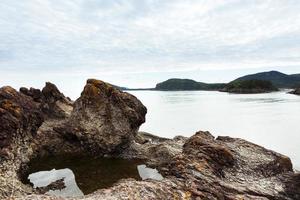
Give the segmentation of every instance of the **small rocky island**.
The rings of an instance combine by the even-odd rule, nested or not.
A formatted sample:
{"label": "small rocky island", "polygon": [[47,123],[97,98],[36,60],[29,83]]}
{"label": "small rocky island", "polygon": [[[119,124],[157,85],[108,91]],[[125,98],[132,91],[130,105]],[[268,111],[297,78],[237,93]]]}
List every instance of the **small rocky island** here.
{"label": "small rocky island", "polygon": [[[46,195],[41,189],[37,190],[21,181],[21,177],[28,169],[28,163],[33,159],[49,155],[56,156],[66,153],[127,159],[141,159],[147,165],[157,169],[163,176],[163,180],[137,180],[130,178],[120,180],[111,187],[98,190],[92,193],[76,199],[188,199],[226,200],[245,199],[260,200],[275,199],[291,200],[300,199],[300,174],[293,171],[293,167],[291,161],[288,157],[241,139],[226,137],[215,137],[208,132],[199,131],[190,138],[179,136],[172,139],[161,138],[150,134],[138,132],[140,125],[145,122],[146,108],[137,98],[130,94],[119,90],[107,83],[98,80],[90,79],[85,86],[81,95],[75,102],[64,96],[54,84],[48,83],[42,90],[31,88],[21,88],[19,92],[8,86],[0,88],[0,199],[43,199],[60,200],[65,198]],[[64,187],[60,181],[51,185],[51,187]]]}
{"label": "small rocky island", "polygon": [[275,87],[272,83],[272,82],[264,80],[236,80],[229,83],[221,90],[219,91],[233,93],[248,94],[261,93],[265,93],[269,92],[278,91],[278,88]]}

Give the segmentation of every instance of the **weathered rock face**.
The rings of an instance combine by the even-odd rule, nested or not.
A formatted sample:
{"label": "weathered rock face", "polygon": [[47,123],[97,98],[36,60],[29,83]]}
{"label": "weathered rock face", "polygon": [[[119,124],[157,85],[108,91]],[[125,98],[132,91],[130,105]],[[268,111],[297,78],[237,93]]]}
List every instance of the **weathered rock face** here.
{"label": "weathered rock face", "polygon": [[8,86],[0,88],[0,151],[0,158],[4,156],[8,156],[7,152],[12,153],[16,153],[14,144],[18,140],[31,140],[34,136],[38,128],[42,123],[44,119],[37,106],[30,98],[18,92],[14,89]]}
{"label": "weathered rock face", "polygon": [[38,103],[39,106],[45,118],[64,118],[69,116],[73,108],[72,105],[72,101],[61,93],[55,85],[49,82],[46,82],[46,84],[42,91],[38,89],[32,88],[28,89],[24,87],[20,88],[20,92],[28,96],[32,97],[33,100]]}
{"label": "weathered rock face", "polygon": [[[293,191],[291,195],[284,192],[292,185],[299,184],[299,176],[293,173],[292,164],[289,158],[264,148],[241,139],[237,139],[228,137],[218,137],[216,140],[209,132],[199,132],[187,140],[183,147],[183,154],[179,154],[169,165],[168,174],[180,177],[185,180],[186,189],[191,192],[193,197],[201,197],[201,199],[295,199],[294,197],[300,197],[300,188]],[[292,176],[298,177],[293,179],[292,183],[286,184],[281,180]]]}
{"label": "weathered rock face", "polygon": [[[158,168],[165,178],[164,180],[175,182],[179,191],[183,194],[189,194],[189,199],[228,199],[232,200],[239,199],[287,199],[291,200],[300,198],[300,173],[293,173],[292,164],[289,158],[285,156],[259,146],[241,139],[226,137],[219,137],[215,139],[209,132],[204,132],[200,131],[190,138],[177,137],[173,139],[160,139],[152,135],[142,133],[138,135],[136,142],[131,145],[124,153],[124,157],[131,156],[146,159],[148,163],[154,167]],[[184,199],[183,197],[178,199]]]}
{"label": "weathered rock face", "polygon": [[145,120],[146,108],[133,96],[115,89],[109,84],[95,80],[89,80],[80,98],[76,101],[74,112],[73,109],[73,103],[60,92],[55,85],[49,83],[41,90],[32,88],[28,89],[22,87],[19,92],[10,87],[4,87],[0,89],[0,189],[0,199],[4,199],[10,196],[21,196],[23,199],[25,194],[34,192],[31,187],[25,185],[19,180],[23,170],[26,170],[26,163],[33,157],[47,155],[55,155],[61,153],[93,153],[97,155],[102,155],[106,153],[112,154],[116,150],[126,146],[134,137],[139,127]]}
{"label": "weathered rock face", "polygon": [[79,99],[76,100],[74,104],[74,109],[68,122],[64,126],[54,129],[58,132],[69,137],[75,138],[76,140],[81,141],[84,146],[92,153],[99,154],[99,152],[106,153],[112,153],[120,151],[126,147],[136,134],[139,127],[145,120],[146,109],[137,98],[125,92],[122,92],[109,84],[98,80],[89,79]]}

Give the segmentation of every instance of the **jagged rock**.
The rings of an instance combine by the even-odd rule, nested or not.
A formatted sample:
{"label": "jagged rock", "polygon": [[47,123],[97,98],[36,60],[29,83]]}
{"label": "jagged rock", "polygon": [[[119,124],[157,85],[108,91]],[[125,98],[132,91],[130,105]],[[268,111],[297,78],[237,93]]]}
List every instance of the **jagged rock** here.
{"label": "jagged rock", "polygon": [[143,105],[137,98],[130,94],[119,90],[105,82],[93,79],[89,79],[79,99],[76,100],[74,104],[74,109],[68,122],[62,127],[57,127],[55,130],[60,133],[77,139],[91,152],[99,154],[99,152],[103,153],[112,153],[120,151],[126,147],[136,134],[139,127],[145,120],[146,109]]}
{"label": "jagged rock", "polygon": [[233,155],[230,149],[220,142],[216,140],[217,141],[215,141],[213,136],[208,132],[200,132],[202,131],[198,132],[193,136],[187,140],[183,147],[184,154],[188,155],[194,159],[201,160],[205,160],[205,163],[209,163],[210,167],[211,167],[215,174],[220,175],[222,174],[222,169],[225,167],[232,167],[234,163],[234,160]]}
{"label": "jagged rock", "polygon": [[186,181],[186,186],[194,198],[199,197],[203,199],[291,199],[295,196],[299,195],[300,189],[296,189],[289,194],[285,191],[292,185],[299,184],[298,179],[292,181],[287,184],[281,180],[291,180],[286,177],[299,177],[299,175],[295,175],[292,168],[292,164],[289,158],[282,155],[241,139],[237,139],[228,137],[219,137],[216,139],[208,132],[201,132],[201,131],[187,140],[183,147],[183,154],[181,154],[169,164],[167,172],[171,175],[178,177]]}
{"label": "jagged rock", "polygon": [[55,85],[49,82],[46,82],[46,86],[42,89],[42,93],[44,98],[44,103],[42,107],[43,112],[48,116],[52,117],[60,117],[64,118],[69,116],[72,110],[73,109],[71,100],[63,95],[58,89]]}
{"label": "jagged rock", "polygon": [[16,90],[8,86],[0,88],[0,199],[5,199],[13,194],[18,195],[24,195],[28,191],[32,191],[26,187],[19,179],[18,173],[21,163],[29,161],[28,152],[32,151],[30,143],[33,141],[39,126],[44,122],[44,118],[35,102],[29,97],[16,91]]}
{"label": "jagged rock", "polygon": [[28,96],[32,97],[35,102],[39,103],[39,106],[43,113],[46,119],[47,118],[64,118],[69,116],[73,108],[72,105],[72,101],[61,93],[55,85],[49,82],[46,82],[46,84],[42,91],[38,89],[32,88],[28,89],[24,87],[20,87],[20,92]]}
{"label": "jagged rock", "polygon": [[14,142],[19,139],[26,140],[30,140],[35,135],[38,128],[42,123],[44,119],[35,103],[28,97],[18,92],[14,89],[8,86],[0,88],[0,148],[2,153],[7,152],[4,148],[14,149]]}
{"label": "jagged rock", "polygon": [[36,89],[31,87],[30,89],[24,88],[26,87],[21,87],[20,90],[20,92],[28,96],[31,96],[32,97],[34,101],[38,102],[42,102],[43,100],[43,95],[41,91],[42,90]]}

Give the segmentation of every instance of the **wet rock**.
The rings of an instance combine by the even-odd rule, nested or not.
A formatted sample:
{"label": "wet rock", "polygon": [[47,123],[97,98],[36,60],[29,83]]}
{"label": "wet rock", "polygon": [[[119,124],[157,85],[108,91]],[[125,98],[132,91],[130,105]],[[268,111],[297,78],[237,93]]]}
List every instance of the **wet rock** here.
{"label": "wet rock", "polygon": [[[175,199],[182,200],[191,199],[191,193],[187,191],[181,190],[180,183],[168,179],[168,180],[157,181],[151,180],[141,181],[137,181],[133,179],[124,179],[110,188],[104,189],[99,190],[89,195],[87,195],[81,198],[77,198],[75,199],[90,200],[99,200],[99,199],[103,200],[107,199],[108,200],[113,200],[128,199],[133,200],[148,199],[154,200],[159,199],[163,200],[168,199]],[[64,198],[55,197],[51,197],[43,195],[31,195],[26,198],[15,198],[21,200],[25,199],[46,200],[61,200]],[[67,199],[72,199],[71,197]]]}
{"label": "wet rock", "polygon": [[51,190],[61,190],[65,188],[66,188],[64,181],[64,178],[57,180],[44,187],[37,187],[36,190],[38,193],[43,194],[44,194]]}

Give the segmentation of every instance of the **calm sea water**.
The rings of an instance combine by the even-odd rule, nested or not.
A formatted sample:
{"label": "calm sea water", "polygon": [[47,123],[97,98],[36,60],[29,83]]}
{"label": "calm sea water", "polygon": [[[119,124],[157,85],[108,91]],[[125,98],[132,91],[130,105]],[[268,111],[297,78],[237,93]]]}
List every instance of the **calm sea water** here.
{"label": "calm sea water", "polygon": [[211,132],[214,136],[223,135],[234,137],[242,138],[289,156],[292,160],[295,168],[300,170],[300,96],[288,94],[284,91],[262,94],[232,94],[210,91],[131,91],[129,92],[139,98],[148,109],[146,119],[146,123],[141,126],[140,130],[148,132],[164,137],[172,138],[177,135],[190,136],[199,130],[206,130]]}

